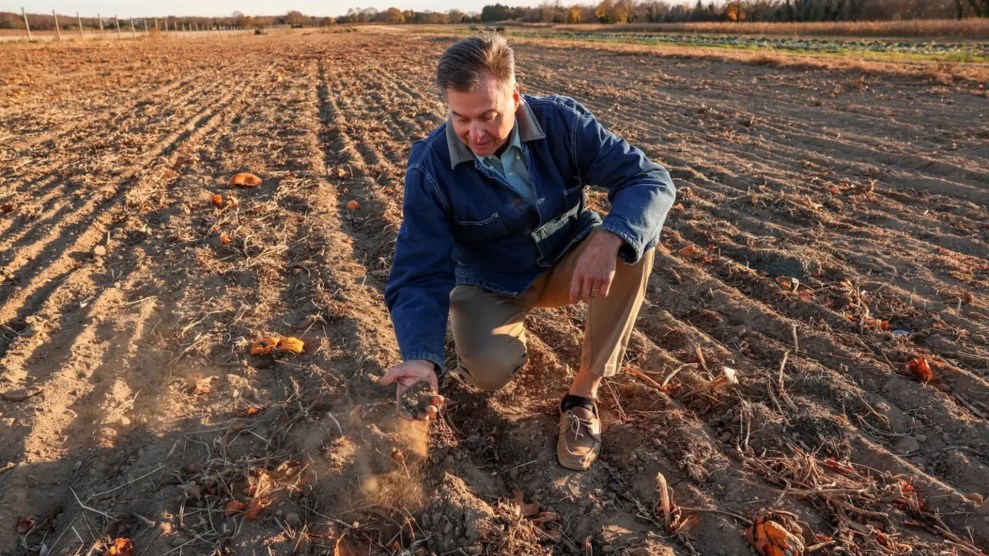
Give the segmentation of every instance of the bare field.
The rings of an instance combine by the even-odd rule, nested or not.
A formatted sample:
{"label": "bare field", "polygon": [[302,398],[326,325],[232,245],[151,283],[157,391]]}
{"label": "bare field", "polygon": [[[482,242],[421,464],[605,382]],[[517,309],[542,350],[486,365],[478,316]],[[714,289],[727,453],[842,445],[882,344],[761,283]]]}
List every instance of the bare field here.
{"label": "bare field", "polygon": [[[492,396],[473,392],[454,380],[444,387],[453,404],[428,428],[397,421],[392,391],[375,382],[399,357],[382,295],[401,211],[404,162],[412,142],[443,122],[444,107],[431,86],[434,62],[451,39],[412,35],[351,33],[175,41],[3,46],[0,64],[0,554],[103,554],[119,539],[130,539],[135,554],[750,554],[745,528],[768,515],[816,554],[980,554],[989,548],[989,242],[989,99],[977,82],[934,68],[932,75],[770,64],[736,59],[529,42],[516,45],[522,87],[527,93],[573,95],[612,128],[669,168],[679,189],[623,375],[603,386],[604,449],[601,461],[585,474],[564,470],[555,463],[556,406],[578,361],[583,315],[579,307],[534,313],[529,322],[530,365],[512,385]],[[296,356],[250,356],[251,343],[274,335],[300,337],[307,349]],[[260,188],[230,188],[227,178],[245,170],[263,178]],[[671,515],[661,509],[657,474],[669,485]],[[934,379],[920,380],[917,357],[925,358]],[[607,211],[603,192],[590,190],[591,204]],[[737,371],[737,386],[718,379],[726,367]]]}

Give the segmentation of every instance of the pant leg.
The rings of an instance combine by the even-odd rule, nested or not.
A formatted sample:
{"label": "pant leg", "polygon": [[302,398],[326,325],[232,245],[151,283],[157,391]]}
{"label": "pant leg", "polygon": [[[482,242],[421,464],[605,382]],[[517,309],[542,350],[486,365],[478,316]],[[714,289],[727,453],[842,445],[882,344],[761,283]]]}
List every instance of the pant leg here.
{"label": "pant leg", "polygon": [[458,366],[461,375],[480,390],[493,391],[505,386],[523,367],[527,360],[524,321],[525,314],[532,307],[531,290],[518,297],[495,293],[476,286],[456,286],[451,293],[451,327],[456,347]]}
{"label": "pant leg", "polygon": [[[592,298],[588,304],[580,367],[600,376],[608,377],[617,374],[620,370],[623,356],[644,298],[649,276],[652,270],[655,254],[653,250],[648,250],[637,264],[630,265],[619,259],[616,266],[616,273],[606,298]],[[590,240],[590,236],[573,248],[558,262],[547,276],[545,286],[535,304],[539,307],[556,307],[570,304],[569,292],[573,272],[578,258]]]}

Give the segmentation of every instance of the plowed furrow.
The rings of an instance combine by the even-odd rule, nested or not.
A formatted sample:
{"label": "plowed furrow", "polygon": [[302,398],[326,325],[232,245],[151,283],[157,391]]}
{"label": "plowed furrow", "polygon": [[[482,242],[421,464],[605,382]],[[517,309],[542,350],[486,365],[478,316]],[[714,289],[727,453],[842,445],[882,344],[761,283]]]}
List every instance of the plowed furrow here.
{"label": "plowed furrow", "polygon": [[[75,211],[72,218],[63,219],[42,238],[36,238],[32,249],[3,286],[8,294],[0,311],[0,318],[5,325],[15,330],[24,328],[24,318],[36,310],[35,304],[49,297],[55,276],[67,276],[93,256],[93,250],[103,237],[105,231],[126,217],[127,207],[140,205],[153,189],[162,185],[156,181],[163,177],[155,162],[158,157],[168,156],[192,137],[200,137],[219,124],[218,113],[240,93],[232,91],[215,100],[216,104],[188,118],[185,126],[157,143],[139,159],[135,160],[121,174],[123,181],[112,189],[108,197],[94,197],[86,201],[84,207]],[[13,292],[13,284],[20,286]],[[145,168],[151,169],[144,175]]]}

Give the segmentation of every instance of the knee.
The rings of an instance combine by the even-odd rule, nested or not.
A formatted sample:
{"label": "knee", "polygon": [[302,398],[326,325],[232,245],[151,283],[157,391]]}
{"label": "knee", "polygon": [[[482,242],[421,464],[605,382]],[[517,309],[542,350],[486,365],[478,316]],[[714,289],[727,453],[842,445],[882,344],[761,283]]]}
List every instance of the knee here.
{"label": "knee", "polygon": [[490,353],[479,356],[464,356],[458,355],[458,366],[461,373],[473,386],[483,391],[497,391],[509,383],[525,365],[527,358],[524,352],[519,356],[506,358],[504,353]]}

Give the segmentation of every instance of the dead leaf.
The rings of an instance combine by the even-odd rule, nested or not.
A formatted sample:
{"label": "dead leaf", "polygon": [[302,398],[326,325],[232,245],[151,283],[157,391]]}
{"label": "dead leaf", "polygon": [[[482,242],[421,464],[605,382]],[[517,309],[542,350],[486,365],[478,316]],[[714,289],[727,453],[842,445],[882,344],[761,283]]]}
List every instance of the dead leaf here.
{"label": "dead leaf", "polygon": [[923,382],[929,382],[934,378],[932,370],[924,357],[919,356],[905,364],[905,369],[911,373],[912,373],[913,377]]}
{"label": "dead leaf", "polygon": [[231,177],[228,183],[232,186],[247,187],[253,187],[261,185],[262,181],[257,175],[245,172],[243,173],[238,173]]}
{"label": "dead leaf", "polygon": [[874,327],[880,330],[884,331],[889,329],[889,325],[888,321],[880,319],[873,317],[865,317],[864,322],[866,326]]}
{"label": "dead leaf", "polygon": [[189,484],[184,486],[183,489],[185,493],[187,498],[191,499],[200,500],[202,497],[202,489],[197,483],[193,482]]}
{"label": "dead leaf", "polygon": [[707,388],[713,392],[715,392],[727,386],[740,384],[739,383],[736,370],[730,367],[724,366],[719,374],[707,384]]}
{"label": "dead leaf", "polygon": [[281,352],[286,352],[298,355],[303,353],[304,349],[304,343],[301,339],[293,337],[286,337],[278,340],[276,344],[276,349]]}
{"label": "dead leaf", "polygon": [[244,513],[244,519],[247,521],[252,522],[256,520],[267,505],[267,497],[256,497],[251,499]]}
{"label": "dead leaf", "polygon": [[356,552],[348,540],[346,540],[346,532],[340,536],[335,544],[333,552],[333,556],[357,556]]}
{"label": "dead leaf", "polygon": [[534,501],[528,504],[524,502],[524,494],[521,490],[517,489],[513,489],[514,497],[513,502],[520,510],[522,517],[529,518],[539,514],[539,505],[538,501]]}
{"label": "dead leaf", "polygon": [[700,250],[695,244],[690,244],[682,248],[677,251],[678,255],[686,258],[690,258],[698,254]]}
{"label": "dead leaf", "polygon": [[210,383],[213,379],[213,377],[209,377],[205,378],[201,378],[197,379],[194,387],[192,391],[192,395],[203,395],[211,393],[211,388]]}
{"label": "dead leaf", "polygon": [[786,291],[796,291],[799,287],[800,283],[798,279],[793,277],[787,276],[780,276],[776,278],[777,283]]}
{"label": "dead leaf", "polygon": [[106,554],[106,556],[133,556],[133,548],[132,541],[127,538],[116,538]]}
{"label": "dead leaf", "polygon": [[24,516],[19,518],[16,526],[16,530],[18,534],[24,534],[31,530],[36,523],[36,518],[32,515]]}
{"label": "dead leaf", "polygon": [[252,417],[256,415],[260,412],[261,408],[258,406],[252,406],[245,407],[244,411],[244,415],[248,417]]}
{"label": "dead leaf", "polygon": [[228,517],[233,516],[237,514],[242,513],[247,509],[247,505],[243,502],[238,500],[230,500],[225,506],[224,511],[224,515]]}
{"label": "dead leaf", "polygon": [[220,238],[220,240],[221,244],[225,245],[229,245],[233,241],[231,237],[227,234],[225,233],[221,233]]}
{"label": "dead leaf", "polygon": [[4,203],[6,204],[0,205],[0,210],[4,213],[9,213],[13,211],[14,209],[14,205],[10,203]]}

